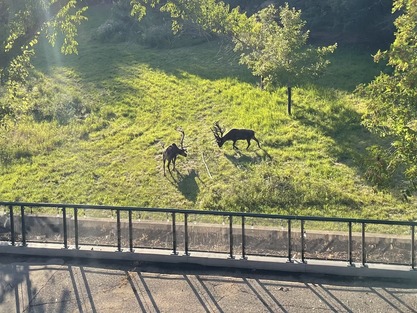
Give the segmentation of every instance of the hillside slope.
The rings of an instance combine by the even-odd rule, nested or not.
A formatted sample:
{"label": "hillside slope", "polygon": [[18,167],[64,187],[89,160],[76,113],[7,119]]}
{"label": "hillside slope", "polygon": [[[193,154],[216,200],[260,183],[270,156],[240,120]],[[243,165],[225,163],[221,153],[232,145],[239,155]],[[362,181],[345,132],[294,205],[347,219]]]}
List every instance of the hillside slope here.
{"label": "hillside slope", "polygon": [[[38,74],[30,96],[35,105],[34,118],[29,117],[11,128],[1,130],[1,173],[0,198],[5,201],[17,201],[122,205],[187,208],[311,215],[403,219],[416,219],[413,203],[404,203],[393,190],[377,191],[366,179],[367,165],[371,160],[365,148],[379,141],[361,126],[362,100],[352,95],[353,86],[371,79],[377,71],[367,53],[343,49],[332,58],[333,63],[328,76],[318,81],[318,85],[294,89],[294,113],[291,117],[286,114],[286,99],[285,88],[275,92],[261,91],[248,71],[237,64],[236,56],[224,52],[216,42],[181,48],[157,50],[130,43],[100,43],[92,39],[93,32],[105,18],[102,11],[91,8],[89,21],[82,28],[79,55],[63,57],[50,48],[40,49],[36,67]],[[230,141],[219,149],[209,128],[216,121],[226,128],[250,128],[255,130],[263,149],[252,145],[247,151],[245,142],[238,142],[239,151],[233,151]],[[173,142],[179,143],[178,127],[184,129],[188,158],[178,157],[176,170],[164,177],[162,167],[162,151]]]}

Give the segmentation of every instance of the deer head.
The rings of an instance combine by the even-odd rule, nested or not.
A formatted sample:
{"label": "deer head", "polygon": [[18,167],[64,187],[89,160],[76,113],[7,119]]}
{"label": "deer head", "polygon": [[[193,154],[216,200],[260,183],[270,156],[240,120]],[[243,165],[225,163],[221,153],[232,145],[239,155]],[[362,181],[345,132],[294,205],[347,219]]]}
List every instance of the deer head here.
{"label": "deer head", "polygon": [[222,146],[223,142],[222,140],[224,132],[224,129],[221,128],[219,124],[219,121],[218,121],[214,123],[213,128],[211,128],[211,130],[213,133],[217,143],[219,146],[220,147]]}

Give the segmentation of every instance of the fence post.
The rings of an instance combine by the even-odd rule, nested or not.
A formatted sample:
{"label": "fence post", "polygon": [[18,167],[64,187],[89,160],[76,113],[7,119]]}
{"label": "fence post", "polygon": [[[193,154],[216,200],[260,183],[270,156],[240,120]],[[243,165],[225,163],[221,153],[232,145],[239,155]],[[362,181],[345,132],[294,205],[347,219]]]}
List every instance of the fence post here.
{"label": "fence post", "polygon": [[245,248],[246,244],[245,229],[245,217],[246,216],[242,215],[242,259],[247,259],[246,254]]}
{"label": "fence post", "polygon": [[349,234],[348,232],[348,262],[351,267],[353,265],[352,250],[352,223],[350,220],[348,223]]}
{"label": "fence post", "polygon": [[75,235],[74,233],[75,239],[75,249],[79,250],[79,238],[78,221],[78,208],[74,208],[74,227]]}
{"label": "fence post", "polygon": [[188,215],[186,212],[184,215],[184,243],[185,255],[189,255],[188,246]]}
{"label": "fence post", "polygon": [[232,259],[234,258],[233,253],[233,216],[231,215],[229,215],[229,242],[230,254],[230,258]]}
{"label": "fence post", "polygon": [[365,237],[365,228],[366,224],[364,223],[362,223],[362,265],[365,266],[366,264],[366,250],[365,246],[366,242]]}
{"label": "fence post", "polygon": [[118,251],[120,252],[122,251],[121,246],[121,227],[120,214],[120,210],[118,209],[116,210],[117,224],[117,243]]}
{"label": "fence post", "polygon": [[305,246],[304,229],[304,222],[306,221],[302,220],[301,221],[301,259],[302,263],[305,263],[305,255],[304,257],[305,251]]}
{"label": "fence post", "polygon": [[411,225],[411,267],[413,270],[416,269],[415,262],[416,264],[416,249],[415,232],[416,230],[414,225]]}
{"label": "fence post", "polygon": [[133,232],[132,215],[132,210],[129,210],[128,213],[129,232],[129,246],[130,252],[132,252],[134,251],[133,246]]}
{"label": "fence post", "polygon": [[291,219],[288,219],[288,262],[292,262],[292,257],[291,240]]}
{"label": "fence post", "polygon": [[11,205],[9,205],[10,224],[11,232],[11,242],[12,246],[15,246],[15,234],[14,219],[13,206]]}
{"label": "fence post", "polygon": [[24,207],[22,204],[21,209],[21,219],[22,235],[22,246],[26,246],[27,245],[26,240],[26,231],[25,220]]}
{"label": "fence post", "polygon": [[177,255],[177,247],[176,230],[176,216],[175,212],[172,212],[172,224],[173,244],[173,254]]}
{"label": "fence post", "polygon": [[68,249],[68,240],[67,225],[66,210],[66,206],[62,207],[63,219],[63,223],[64,247],[66,249]]}

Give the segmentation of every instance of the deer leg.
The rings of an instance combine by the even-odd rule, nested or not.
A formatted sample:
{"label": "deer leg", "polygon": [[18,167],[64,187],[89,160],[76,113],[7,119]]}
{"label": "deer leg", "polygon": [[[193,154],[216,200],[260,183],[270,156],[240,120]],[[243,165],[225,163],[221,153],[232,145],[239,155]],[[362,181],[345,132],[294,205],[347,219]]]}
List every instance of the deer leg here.
{"label": "deer leg", "polygon": [[261,148],[260,145],[260,144],[257,138],[253,137],[253,138],[257,143],[258,147]]}
{"label": "deer leg", "polygon": [[246,149],[247,151],[250,145],[250,139],[247,139],[247,142],[248,144]]}
{"label": "deer leg", "polygon": [[164,176],[166,176],[165,164],[166,162],[165,157],[163,160],[163,164]]}
{"label": "deer leg", "polygon": [[172,160],[173,166],[173,170],[175,170],[175,166],[176,158],[175,156]]}

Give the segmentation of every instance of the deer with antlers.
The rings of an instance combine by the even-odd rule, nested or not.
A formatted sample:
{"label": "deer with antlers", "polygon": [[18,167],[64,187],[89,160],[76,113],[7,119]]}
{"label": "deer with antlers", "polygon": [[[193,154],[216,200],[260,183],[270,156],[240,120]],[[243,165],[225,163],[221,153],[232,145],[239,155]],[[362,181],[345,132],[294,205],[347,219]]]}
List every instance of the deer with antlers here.
{"label": "deer with antlers", "polygon": [[168,170],[171,174],[170,165],[172,161],[173,166],[173,170],[175,170],[175,164],[177,156],[180,155],[187,157],[187,152],[183,145],[183,142],[185,135],[184,131],[181,129],[178,130],[182,135],[180,143],[181,148],[180,148],[174,143],[167,147],[165,151],[163,153],[163,161],[164,177],[166,174],[165,167],[166,161],[168,162],[167,166]]}
{"label": "deer with antlers", "polygon": [[233,148],[239,150],[236,146],[236,141],[241,140],[246,140],[248,144],[246,149],[248,149],[251,143],[250,143],[252,139],[256,141],[258,145],[259,148],[261,148],[258,140],[255,136],[255,132],[253,130],[247,129],[231,129],[227,134],[223,136],[224,131],[225,130],[220,127],[219,122],[215,122],[217,123],[214,123],[214,127],[212,128],[211,129],[215,137],[217,143],[219,147],[223,147],[221,146],[227,141],[233,141]]}

